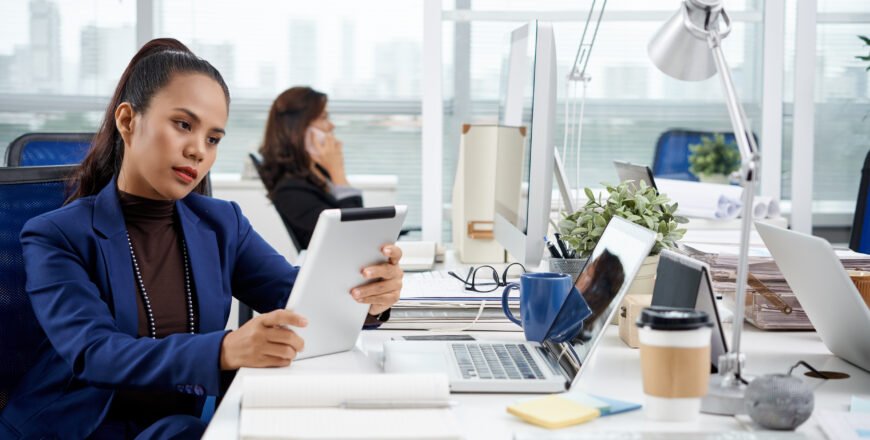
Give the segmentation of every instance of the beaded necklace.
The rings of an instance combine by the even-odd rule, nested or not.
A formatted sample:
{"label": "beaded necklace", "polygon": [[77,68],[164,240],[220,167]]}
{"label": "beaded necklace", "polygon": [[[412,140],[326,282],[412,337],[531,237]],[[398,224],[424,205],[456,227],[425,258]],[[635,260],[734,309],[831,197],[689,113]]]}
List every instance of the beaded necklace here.
{"label": "beaded necklace", "polygon": [[[138,263],[129,234],[127,233],[127,239],[135,273],[136,281],[142,298],[149,329],[149,336],[153,339],[157,339],[157,328],[149,297],[143,281]],[[188,330],[190,334],[195,334],[195,321],[193,305],[193,297],[191,288],[190,277],[189,259],[186,245],[186,241],[182,238],[182,246],[184,266],[186,300],[188,320]]]}

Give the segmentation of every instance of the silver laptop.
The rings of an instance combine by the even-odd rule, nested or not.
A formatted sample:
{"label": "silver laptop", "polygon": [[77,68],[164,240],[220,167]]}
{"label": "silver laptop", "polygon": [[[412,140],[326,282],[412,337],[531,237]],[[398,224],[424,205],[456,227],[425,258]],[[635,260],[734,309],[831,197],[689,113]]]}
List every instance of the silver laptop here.
{"label": "silver laptop", "polygon": [[585,321],[581,334],[569,343],[543,343],[491,341],[387,341],[384,346],[384,368],[387,373],[433,373],[444,372],[449,376],[451,392],[485,392],[530,393],[563,392],[579,379],[582,368],[599,342],[644,259],[649,253],[655,241],[656,233],[618,217],[610,221],[583,271],[575,283],[592,309],[592,315]]}
{"label": "silver laptop", "polygon": [[622,161],[614,160],[613,163],[617,173],[620,182],[631,181],[635,182],[637,184],[642,181],[646,183],[648,187],[657,188],[652,171],[649,167],[650,166],[634,164]]}
{"label": "silver laptop", "polygon": [[756,228],[784,276],[823,342],[833,354],[865,370],[870,371],[870,317],[870,312],[830,244],[824,239],[756,222]]}

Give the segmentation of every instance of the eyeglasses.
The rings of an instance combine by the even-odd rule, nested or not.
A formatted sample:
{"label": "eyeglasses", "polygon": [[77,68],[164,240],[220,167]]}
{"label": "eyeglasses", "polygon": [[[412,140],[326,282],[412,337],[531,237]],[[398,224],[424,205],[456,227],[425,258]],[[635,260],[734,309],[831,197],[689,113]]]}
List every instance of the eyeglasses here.
{"label": "eyeglasses", "polygon": [[518,269],[525,273],[527,272],[526,268],[520,263],[512,263],[502,271],[500,277],[498,272],[493,266],[485,265],[469,268],[468,272],[464,278],[450,270],[448,274],[460,281],[465,285],[466,290],[483,293],[492,292],[507,285],[508,274],[513,269]]}

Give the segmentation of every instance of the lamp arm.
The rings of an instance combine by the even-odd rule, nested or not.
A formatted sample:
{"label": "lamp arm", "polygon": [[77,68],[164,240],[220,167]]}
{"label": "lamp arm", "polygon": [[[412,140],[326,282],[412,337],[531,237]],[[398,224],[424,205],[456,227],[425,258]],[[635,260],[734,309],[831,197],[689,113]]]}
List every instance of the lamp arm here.
{"label": "lamp arm", "polygon": [[578,47],[576,56],[569,74],[569,80],[580,81],[586,81],[588,75],[586,71],[592,49],[594,46],[598,31],[607,2],[607,0],[603,0],[602,4],[597,17],[594,22],[594,28],[592,32],[590,41],[586,42],[588,27],[593,21],[593,15],[597,0],[592,0],[592,2]]}
{"label": "lamp arm", "polygon": [[707,40],[713,53],[715,65],[720,76],[730,118],[741,158],[740,178],[743,189],[743,203],[741,231],[737,270],[735,307],[731,348],[728,354],[730,359],[725,362],[726,372],[739,379],[742,366],[742,358],[740,350],[741,334],[744,318],[746,290],[748,274],[748,255],[755,188],[755,184],[758,180],[759,162],[758,148],[752,134],[747,128],[748,122],[738,98],[731,75],[720,44],[721,38],[713,29],[707,36]]}

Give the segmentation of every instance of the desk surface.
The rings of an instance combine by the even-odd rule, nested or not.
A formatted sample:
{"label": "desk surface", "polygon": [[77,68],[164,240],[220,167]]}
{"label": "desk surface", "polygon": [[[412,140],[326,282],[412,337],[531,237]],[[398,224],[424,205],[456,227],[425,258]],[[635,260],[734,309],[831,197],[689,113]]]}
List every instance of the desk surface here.
{"label": "desk surface", "polygon": [[[703,415],[695,422],[685,424],[647,421],[642,410],[624,414],[600,418],[582,425],[551,431],[529,425],[506,413],[506,406],[518,400],[529,399],[529,395],[503,394],[455,394],[451,397],[459,404],[454,409],[466,439],[510,439],[519,434],[535,434],[545,438],[550,435],[603,431],[638,432],[713,432],[758,430],[746,416],[734,417]],[[763,332],[746,325],[743,335],[743,344],[747,359],[746,373],[750,376],[771,373],[784,373],[800,359],[819,369],[849,373],[851,378],[827,382],[804,377],[815,389],[815,409],[847,411],[851,395],[870,395],[870,374],[832,355],[814,332]],[[241,369],[218,409],[204,437],[210,439],[237,439],[242,379],[250,375],[291,374],[324,374],[363,373],[380,374],[383,342],[395,336],[423,332],[385,330],[363,332],[355,349],[350,352],[300,361],[287,368],[273,369]],[[641,403],[643,399],[640,370],[639,352],[624,345],[618,337],[617,326],[611,326],[590,361],[585,366],[576,388],[594,394]],[[472,332],[477,339],[523,340],[521,332]],[[808,438],[825,438],[812,417],[798,430]]]}

